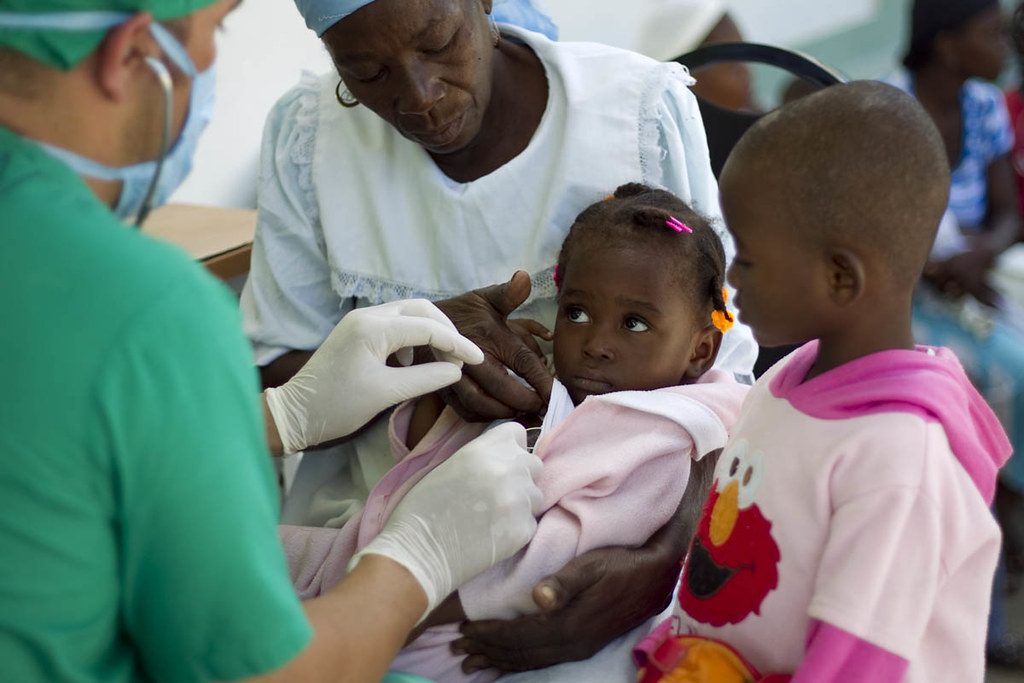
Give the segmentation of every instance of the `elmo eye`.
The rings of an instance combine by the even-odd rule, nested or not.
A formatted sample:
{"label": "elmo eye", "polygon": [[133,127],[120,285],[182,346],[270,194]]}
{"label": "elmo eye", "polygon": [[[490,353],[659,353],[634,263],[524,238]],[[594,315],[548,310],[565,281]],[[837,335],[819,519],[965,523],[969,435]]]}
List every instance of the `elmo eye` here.
{"label": "elmo eye", "polygon": [[737,475],[741,473],[748,459],[749,445],[745,439],[739,439],[722,452],[715,467],[715,481],[716,490],[721,491],[729,484],[737,479]]}
{"label": "elmo eye", "polygon": [[740,509],[747,509],[754,503],[764,475],[763,451],[754,451],[745,455],[742,465],[743,469],[740,485],[738,505]]}

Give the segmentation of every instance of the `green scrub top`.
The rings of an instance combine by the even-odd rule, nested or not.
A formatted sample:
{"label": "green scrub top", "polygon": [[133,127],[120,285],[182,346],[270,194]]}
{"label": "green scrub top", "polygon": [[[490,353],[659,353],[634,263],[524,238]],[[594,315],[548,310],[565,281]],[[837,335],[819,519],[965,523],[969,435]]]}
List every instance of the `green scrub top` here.
{"label": "green scrub top", "polygon": [[232,295],[183,253],[123,225],[95,197],[80,178],[33,143],[0,126],[0,586],[0,679],[19,683],[230,680],[272,671],[297,655],[313,635],[290,583],[277,532],[277,493],[264,435],[255,371]]}

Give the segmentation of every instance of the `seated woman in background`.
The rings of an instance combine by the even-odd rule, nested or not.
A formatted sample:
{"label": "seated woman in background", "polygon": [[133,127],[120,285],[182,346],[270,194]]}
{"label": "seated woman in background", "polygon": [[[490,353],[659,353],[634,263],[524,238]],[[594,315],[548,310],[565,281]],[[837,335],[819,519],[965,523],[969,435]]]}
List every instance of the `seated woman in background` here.
{"label": "seated woman in background", "polygon": [[[1001,299],[989,282],[996,258],[1021,238],[1021,225],[1011,162],[1012,132],[1003,96],[997,87],[989,83],[1001,74],[1007,54],[1006,20],[997,0],[915,0],[912,11],[910,46],[903,60],[906,69],[895,74],[889,82],[916,96],[935,123],[945,143],[952,171],[949,211],[942,226],[915,302],[914,330],[922,343],[952,347],[968,374],[1000,418],[1014,445],[1014,456],[1002,470],[996,508],[1002,522],[1010,517],[1024,487],[1024,340],[1008,323],[999,308]],[[993,590],[993,622],[990,627],[989,659],[1024,668],[1024,642],[1007,635],[1001,622],[1002,585]],[[1022,539],[1010,535],[1011,527],[1004,523],[1005,547],[1018,563]]]}

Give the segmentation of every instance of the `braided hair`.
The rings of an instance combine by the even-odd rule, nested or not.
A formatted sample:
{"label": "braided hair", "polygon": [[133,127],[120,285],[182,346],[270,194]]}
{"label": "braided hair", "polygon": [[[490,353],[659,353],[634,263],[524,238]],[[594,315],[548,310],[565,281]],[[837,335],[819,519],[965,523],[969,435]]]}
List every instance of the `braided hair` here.
{"label": "braided hair", "polygon": [[[659,253],[672,255],[676,270],[676,280],[685,291],[693,296],[695,304],[709,314],[716,311],[728,321],[733,320],[727,310],[724,295],[725,273],[725,254],[721,240],[707,219],[694,211],[672,193],[637,183],[629,183],[618,187],[611,196],[590,206],[578,215],[561,247],[556,268],[558,287],[572,267],[572,256],[581,243],[593,240],[608,242],[645,243]],[[676,232],[665,224],[672,216],[680,220],[693,230],[688,234]]]}

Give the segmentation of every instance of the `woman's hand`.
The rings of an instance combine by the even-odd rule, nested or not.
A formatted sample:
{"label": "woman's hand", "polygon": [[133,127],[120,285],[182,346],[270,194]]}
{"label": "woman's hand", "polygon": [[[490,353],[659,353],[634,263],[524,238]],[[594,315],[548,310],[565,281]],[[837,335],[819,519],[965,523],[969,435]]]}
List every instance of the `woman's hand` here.
{"label": "woman's hand", "polygon": [[[480,349],[459,334],[448,318],[432,304],[424,300],[409,300],[358,309],[346,315],[298,373],[282,386],[265,390],[264,396],[283,451],[289,453],[345,436],[359,429],[381,411],[401,401],[434,391],[460,380],[462,363],[479,363],[484,359]],[[403,355],[418,346],[433,347],[444,360],[407,367],[388,367],[387,360],[391,354]]]}
{"label": "woman's hand", "polygon": [[[528,298],[531,288],[529,276],[520,270],[506,283],[478,289],[455,298],[436,302],[438,307],[448,316],[460,333],[478,345],[484,353],[485,362],[465,369],[459,382],[441,392],[443,398],[464,419],[477,422],[511,418],[520,415],[540,412],[548,400],[553,379],[538,351],[535,340],[525,341],[524,337],[536,332],[534,328],[518,323],[512,328],[506,317]],[[530,386],[525,386],[507,373],[509,369],[524,379]]]}
{"label": "woman's hand", "polygon": [[589,658],[614,639],[638,626],[667,606],[680,572],[680,555],[657,545],[638,549],[612,548],[593,550],[569,562],[560,572],[539,582],[534,589],[533,598],[540,609],[539,613],[510,620],[467,622],[461,628],[463,636],[452,644],[453,653],[467,655],[461,668],[467,673],[492,667],[504,672],[526,671]]}
{"label": "woman's hand", "polygon": [[945,260],[929,262],[924,271],[924,279],[939,291],[953,298],[958,298],[964,295],[972,296],[982,303],[994,307],[998,301],[998,295],[989,283],[988,276],[994,262],[994,255],[990,249],[976,248],[955,255]]}

